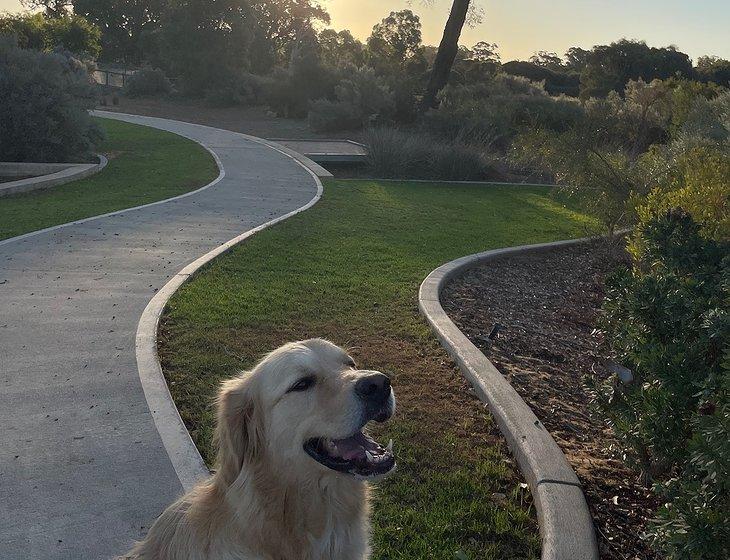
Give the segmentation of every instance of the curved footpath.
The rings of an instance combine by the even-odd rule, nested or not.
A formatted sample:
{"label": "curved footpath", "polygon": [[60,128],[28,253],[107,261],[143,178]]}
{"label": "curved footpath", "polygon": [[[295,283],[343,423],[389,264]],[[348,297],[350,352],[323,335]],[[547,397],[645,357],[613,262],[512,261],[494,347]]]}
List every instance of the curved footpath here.
{"label": "curved footpath", "polygon": [[[103,559],[125,552],[133,540],[141,537],[152,520],[188,486],[176,458],[167,454],[176,435],[159,436],[144,393],[154,405],[154,379],[141,383],[135,351],[135,337],[142,313],[154,320],[165,298],[154,296],[163,286],[169,291],[208,256],[226,249],[221,245],[253,229],[313,204],[322,191],[317,177],[287,151],[238,133],[163,119],[108,113],[98,115],[155,127],[195,139],[214,154],[222,170],[219,178],[206,188],[173,199],[0,241],[0,512],[0,557],[4,560]],[[142,340],[150,328],[139,324]],[[191,474],[201,465],[188,465]],[[194,261],[181,275],[177,271]]]}
{"label": "curved footpath", "polygon": [[585,242],[587,238],[492,250],[459,258],[443,265],[431,272],[421,284],[418,297],[420,309],[446,350],[451,355],[482,401],[486,403],[529,485],[535,502],[542,544],[541,560],[598,560],[598,551],[592,519],[578,478],[556,442],[530,408],[486,356],[464,335],[447,315],[440,303],[441,292],[448,283],[473,268],[499,257],[530,251],[536,251]]}

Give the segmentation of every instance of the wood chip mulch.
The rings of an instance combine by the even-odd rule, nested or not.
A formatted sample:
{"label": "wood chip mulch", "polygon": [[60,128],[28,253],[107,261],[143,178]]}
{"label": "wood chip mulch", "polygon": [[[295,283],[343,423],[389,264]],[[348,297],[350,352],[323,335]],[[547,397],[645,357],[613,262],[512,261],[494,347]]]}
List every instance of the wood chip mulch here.
{"label": "wood chip mulch", "polygon": [[[610,560],[658,559],[641,535],[659,505],[651,491],[640,482],[640,473],[622,461],[620,446],[610,427],[591,406],[591,398],[585,384],[587,376],[602,378],[611,375],[603,364],[608,352],[596,326],[602,300],[604,277],[627,256],[616,245],[602,241],[502,258],[472,270],[446,287],[441,299],[446,312],[470,339],[500,370],[550,431],[580,478],[593,516],[602,558]],[[502,327],[496,339],[491,341],[488,336],[497,322]]]}

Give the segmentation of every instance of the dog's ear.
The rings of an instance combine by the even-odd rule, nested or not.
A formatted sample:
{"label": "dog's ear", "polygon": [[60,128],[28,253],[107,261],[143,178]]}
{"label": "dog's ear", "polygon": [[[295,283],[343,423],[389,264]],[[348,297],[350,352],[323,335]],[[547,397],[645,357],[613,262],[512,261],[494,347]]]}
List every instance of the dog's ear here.
{"label": "dog's ear", "polygon": [[251,380],[239,377],[224,382],[219,392],[217,402],[217,414],[216,439],[218,450],[218,470],[228,484],[232,484],[238,476],[244,463],[255,461],[261,452],[261,447],[263,440],[263,426],[257,404],[251,389]]}

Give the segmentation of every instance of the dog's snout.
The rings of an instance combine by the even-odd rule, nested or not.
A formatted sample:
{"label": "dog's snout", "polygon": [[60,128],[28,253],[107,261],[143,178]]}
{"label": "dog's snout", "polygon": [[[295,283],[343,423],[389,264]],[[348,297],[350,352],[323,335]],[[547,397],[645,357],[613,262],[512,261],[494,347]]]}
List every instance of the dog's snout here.
{"label": "dog's snout", "polygon": [[376,403],[380,403],[386,400],[390,395],[391,384],[388,376],[381,373],[369,374],[356,382],[355,391],[361,398],[367,402]]}

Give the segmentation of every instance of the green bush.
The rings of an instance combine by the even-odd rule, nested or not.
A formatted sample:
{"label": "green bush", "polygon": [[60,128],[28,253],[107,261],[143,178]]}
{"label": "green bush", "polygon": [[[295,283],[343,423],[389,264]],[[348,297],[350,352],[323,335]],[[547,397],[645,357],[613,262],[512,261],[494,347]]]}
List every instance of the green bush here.
{"label": "green bush", "polygon": [[579,95],[580,83],[580,76],[578,72],[572,71],[558,71],[526,61],[511,61],[501,65],[501,70],[508,74],[524,77],[534,82],[544,82],[546,91],[552,95],[558,95],[562,94],[576,97]]}
{"label": "green bush", "polygon": [[172,91],[172,85],[162,70],[150,68],[143,68],[129,77],[125,89],[125,93],[130,97],[137,97],[163,95],[169,95]]}
{"label": "green bush", "polygon": [[88,112],[96,103],[94,90],[85,67],[79,61],[58,53],[48,53],[18,48],[15,40],[0,36],[0,134],[0,161],[29,161],[46,162],[87,161],[91,159],[94,146],[101,138],[101,131],[93,122]]}
{"label": "green bush", "polygon": [[325,66],[322,62],[320,49],[315,36],[310,33],[304,33],[297,41],[292,50],[288,69],[276,68],[270,76],[262,80],[263,94],[267,104],[280,116],[294,118],[306,117],[312,100],[332,97],[337,78],[335,69]]}
{"label": "green bush", "polygon": [[610,420],[616,433],[624,442],[630,462],[640,465],[646,478],[654,481],[664,504],[652,532],[656,547],[674,559],[720,560],[728,557],[728,528],[730,524],[730,444],[730,403],[728,399],[730,355],[730,316],[727,311],[730,294],[730,247],[726,241],[717,241],[703,236],[699,225],[682,209],[673,209],[639,224],[637,228],[633,269],[617,271],[608,281],[602,326],[617,360],[633,372],[634,380],[627,384],[604,382],[597,386],[597,403]]}
{"label": "green bush", "polygon": [[384,178],[435,179],[450,180],[499,180],[501,176],[492,163],[489,157],[482,148],[457,142],[448,142],[434,138],[422,133],[407,132],[392,128],[375,128],[366,133],[365,142],[368,147],[368,163],[373,175]]}
{"label": "green bush", "polygon": [[245,73],[238,76],[234,76],[230,77],[214,87],[206,91],[205,96],[206,101],[213,106],[222,107],[241,105],[254,105],[262,102],[262,78],[253,74]]}
{"label": "green bush", "polygon": [[394,95],[383,79],[378,77],[372,69],[365,67],[361,68],[347,67],[342,70],[345,76],[334,88],[336,101],[319,100],[312,103],[309,113],[309,123],[311,128],[316,131],[329,131],[355,129],[380,121],[389,119],[395,111],[395,100]]}
{"label": "green bush", "polygon": [[349,102],[339,101],[332,101],[325,99],[321,99],[313,102],[308,115],[308,122],[309,126],[313,131],[320,132],[325,132],[349,130],[354,130],[362,128],[363,124],[363,117],[357,108]]}
{"label": "green bush", "polygon": [[439,110],[429,111],[424,120],[424,126],[432,133],[448,139],[458,139],[471,142],[486,142],[501,147],[506,147],[511,139],[523,128],[563,131],[568,129],[583,117],[583,109],[578,101],[564,96],[554,97],[547,95],[541,85],[533,83],[525,78],[503,74],[499,74],[491,79],[477,84],[465,86],[449,86],[442,92]]}
{"label": "green bush", "polygon": [[[656,185],[647,196],[638,202],[636,211],[640,220],[644,222],[659,216],[673,207],[683,207],[701,227],[704,235],[719,240],[730,239],[730,153],[727,146],[707,145],[698,144],[689,146],[664,164],[670,168],[663,174],[661,183]],[[645,158],[661,157],[652,150]]]}

